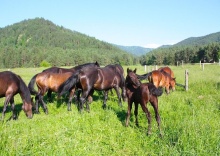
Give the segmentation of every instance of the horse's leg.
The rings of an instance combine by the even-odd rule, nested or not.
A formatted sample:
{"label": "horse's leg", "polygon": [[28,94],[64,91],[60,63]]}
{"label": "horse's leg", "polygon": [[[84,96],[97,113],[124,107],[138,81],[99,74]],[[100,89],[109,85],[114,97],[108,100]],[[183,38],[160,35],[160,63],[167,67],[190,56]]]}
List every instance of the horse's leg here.
{"label": "horse's leg", "polygon": [[2,113],[2,121],[4,118],[6,110],[11,98],[12,98],[13,95],[11,94],[7,96],[6,97],[4,104],[4,107]]}
{"label": "horse's leg", "polygon": [[75,86],[74,88],[70,90],[69,97],[67,110],[70,111],[71,111],[71,107],[72,99],[75,93]]}
{"label": "horse's leg", "polygon": [[49,89],[47,93],[47,97],[49,102],[52,102],[52,91]]}
{"label": "horse's leg", "polygon": [[160,125],[161,121],[160,122],[160,117],[158,109],[158,100],[156,97],[151,101],[150,102],[154,109],[155,113],[155,118],[157,122],[159,131],[160,132],[160,136],[162,136]]}
{"label": "horse's leg", "polygon": [[12,112],[13,113],[12,116],[13,120],[16,120],[17,119],[16,114],[15,108],[14,97],[12,97],[10,101]]}
{"label": "horse's leg", "polygon": [[139,104],[141,104],[142,109],[145,113],[148,120],[148,135],[152,134],[151,133],[151,116],[149,111],[145,105],[146,102],[143,101]]}
{"label": "horse's leg", "polygon": [[39,96],[37,94],[35,97],[35,113],[37,114],[41,113],[39,111]]}
{"label": "horse's leg", "polygon": [[39,100],[41,103],[43,107],[45,114],[48,114],[48,110],[46,105],[44,101],[43,100],[43,95],[40,95],[39,93]]}
{"label": "horse's leg", "polygon": [[113,88],[115,89],[118,99],[118,102],[120,107],[122,107],[121,94],[120,96],[119,87],[117,86]]}
{"label": "horse's leg", "polygon": [[108,98],[108,90],[105,90],[104,92],[104,96],[103,107],[102,105],[103,109],[106,109],[106,102]]}
{"label": "horse's leg", "polygon": [[[80,97],[80,101],[78,109],[79,109],[81,113],[83,110],[84,103],[86,102],[86,99],[90,91],[90,89],[85,91],[84,89],[82,92],[82,96]],[[88,106],[87,105],[87,107],[88,107]]]}
{"label": "horse's leg", "polygon": [[136,126],[139,126],[138,117],[138,104],[139,103],[135,102],[135,108],[134,112],[135,116],[135,120]]}
{"label": "horse's leg", "polygon": [[6,96],[3,109],[2,114],[2,120],[4,120],[5,112],[7,108],[7,106],[12,96],[13,95],[9,95],[7,96]]}
{"label": "horse's leg", "polygon": [[126,121],[126,126],[128,126],[130,118],[132,106],[132,102],[130,98],[128,96],[128,107]]}

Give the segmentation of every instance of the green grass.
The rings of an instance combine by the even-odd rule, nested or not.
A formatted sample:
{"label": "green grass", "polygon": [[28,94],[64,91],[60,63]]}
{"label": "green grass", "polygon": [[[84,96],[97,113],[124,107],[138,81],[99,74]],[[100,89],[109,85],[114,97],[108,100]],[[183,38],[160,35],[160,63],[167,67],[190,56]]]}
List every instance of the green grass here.
{"label": "green grass", "polygon": [[[34,115],[33,119],[27,119],[23,111],[20,110],[22,101],[19,95],[16,95],[15,100],[19,114],[18,120],[6,120],[11,116],[10,107],[7,112],[4,121],[0,122],[0,147],[1,155],[191,155],[220,155],[220,71],[218,65],[206,65],[204,71],[197,65],[186,65],[182,67],[172,67],[178,83],[184,84],[184,77],[185,69],[189,70],[189,89],[186,93],[183,88],[177,86],[175,91],[169,95],[163,94],[159,99],[159,111],[161,118],[161,125],[164,138],[160,138],[152,107],[148,105],[152,115],[152,135],[147,136],[147,119],[139,106],[139,121],[140,127],[135,127],[133,109],[129,127],[125,127],[125,121],[127,109],[127,103],[124,102],[122,109],[118,106],[116,94],[110,95],[107,103],[108,107],[105,111],[102,108],[102,103],[103,97],[96,92],[94,96],[94,102],[90,105],[91,111],[80,114],[74,104],[72,106],[72,111],[68,112],[64,98],[61,102],[57,102],[56,95],[53,103],[47,103],[49,114],[45,115],[40,107],[41,114]],[[20,68],[11,70],[20,75],[27,84],[34,75],[44,69],[42,68]],[[133,69],[137,67],[137,73],[141,74],[145,73],[144,67],[138,66],[128,66]],[[0,98],[0,109],[2,112],[4,98]],[[124,67],[126,73],[127,67]],[[0,69],[1,72],[6,69]]]}

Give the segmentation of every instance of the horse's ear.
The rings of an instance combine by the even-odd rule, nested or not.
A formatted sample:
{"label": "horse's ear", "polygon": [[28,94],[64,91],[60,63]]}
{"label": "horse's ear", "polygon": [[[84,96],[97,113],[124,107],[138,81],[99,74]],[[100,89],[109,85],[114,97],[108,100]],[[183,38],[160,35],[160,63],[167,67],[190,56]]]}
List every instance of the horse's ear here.
{"label": "horse's ear", "polygon": [[130,69],[128,67],[127,69],[127,73],[129,73]]}
{"label": "horse's ear", "polygon": [[135,68],[133,72],[136,73],[137,69]]}

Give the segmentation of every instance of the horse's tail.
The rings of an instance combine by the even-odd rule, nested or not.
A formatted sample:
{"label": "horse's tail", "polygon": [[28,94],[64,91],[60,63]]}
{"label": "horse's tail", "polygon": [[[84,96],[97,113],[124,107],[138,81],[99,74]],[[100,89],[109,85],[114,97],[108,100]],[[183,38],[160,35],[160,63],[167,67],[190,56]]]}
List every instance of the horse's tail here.
{"label": "horse's tail", "polygon": [[141,80],[149,79],[147,78],[153,73],[151,72],[141,75],[136,74],[138,79]]}
{"label": "horse's tail", "polygon": [[121,80],[121,84],[119,85],[121,85],[121,89],[122,89],[121,95],[124,101],[126,101],[127,96],[126,95],[125,83],[125,79],[123,75],[123,73],[120,73],[118,72],[120,76]]}
{"label": "horse's tail", "polygon": [[157,96],[161,96],[163,93],[162,87],[156,88],[155,85],[154,85],[151,83],[149,83],[148,87],[151,94]]}
{"label": "horse's tail", "polygon": [[32,96],[33,95],[37,95],[39,93],[34,89],[35,81],[36,83],[36,78],[38,74],[34,75],[36,76],[33,76],[28,85],[28,88]]}
{"label": "horse's tail", "polygon": [[79,81],[78,74],[79,76],[79,71],[78,71],[71,76],[62,84],[60,86],[58,89],[58,97],[62,96],[65,92],[69,91],[72,87],[76,85]]}

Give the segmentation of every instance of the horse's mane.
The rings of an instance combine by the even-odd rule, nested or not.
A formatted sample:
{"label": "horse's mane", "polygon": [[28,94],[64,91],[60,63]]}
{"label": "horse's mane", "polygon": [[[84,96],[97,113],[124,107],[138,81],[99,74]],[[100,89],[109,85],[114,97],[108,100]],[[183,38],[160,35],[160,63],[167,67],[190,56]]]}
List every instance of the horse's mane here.
{"label": "horse's mane", "polygon": [[25,101],[26,99],[28,103],[31,102],[31,97],[30,92],[27,86],[23,80],[19,75],[16,75],[19,81],[19,93],[22,94],[23,98],[22,96],[22,100],[24,97]]}
{"label": "horse's mane", "polygon": [[75,70],[77,70],[75,71],[83,69],[85,67],[89,66],[96,67],[94,66],[100,67],[98,63],[99,62],[94,62],[96,63],[87,63],[73,67],[74,68],[70,68]]}

